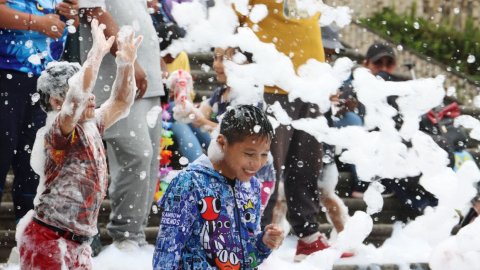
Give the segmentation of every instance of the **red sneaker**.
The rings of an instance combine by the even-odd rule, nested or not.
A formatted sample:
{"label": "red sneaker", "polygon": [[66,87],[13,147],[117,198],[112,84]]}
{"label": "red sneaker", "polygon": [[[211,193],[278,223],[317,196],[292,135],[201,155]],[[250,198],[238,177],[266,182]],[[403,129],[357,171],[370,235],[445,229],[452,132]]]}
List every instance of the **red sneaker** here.
{"label": "red sneaker", "polygon": [[[330,247],[324,235],[320,235],[317,240],[311,243],[307,243],[301,240],[298,240],[297,245],[296,253],[294,257],[294,262],[299,262],[306,258],[309,255],[315,252],[323,250]],[[354,256],[354,253],[348,252],[344,252],[341,257],[341,258],[345,258]]]}

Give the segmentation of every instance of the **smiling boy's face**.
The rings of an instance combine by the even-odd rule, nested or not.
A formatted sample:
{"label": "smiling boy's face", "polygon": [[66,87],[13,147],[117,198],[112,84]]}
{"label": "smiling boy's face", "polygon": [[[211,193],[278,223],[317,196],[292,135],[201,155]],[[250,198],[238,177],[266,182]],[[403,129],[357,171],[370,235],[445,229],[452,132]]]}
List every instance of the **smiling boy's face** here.
{"label": "smiling boy's face", "polygon": [[227,177],[232,179],[237,178],[243,182],[248,182],[257,172],[261,168],[265,165],[268,159],[268,155],[270,148],[271,140],[266,137],[248,136],[242,141],[231,144],[228,143],[223,135],[219,135],[217,141],[222,149],[224,154],[221,171],[222,174]]}

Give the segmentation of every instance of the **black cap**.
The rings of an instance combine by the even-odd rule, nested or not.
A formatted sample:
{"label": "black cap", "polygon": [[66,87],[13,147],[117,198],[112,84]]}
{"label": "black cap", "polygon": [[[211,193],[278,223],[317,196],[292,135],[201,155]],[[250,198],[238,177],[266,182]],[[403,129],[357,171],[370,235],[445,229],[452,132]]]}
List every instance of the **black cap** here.
{"label": "black cap", "polygon": [[372,45],[371,45],[368,50],[366,54],[366,59],[372,62],[375,62],[385,56],[395,59],[395,53],[392,47],[385,43],[376,43]]}

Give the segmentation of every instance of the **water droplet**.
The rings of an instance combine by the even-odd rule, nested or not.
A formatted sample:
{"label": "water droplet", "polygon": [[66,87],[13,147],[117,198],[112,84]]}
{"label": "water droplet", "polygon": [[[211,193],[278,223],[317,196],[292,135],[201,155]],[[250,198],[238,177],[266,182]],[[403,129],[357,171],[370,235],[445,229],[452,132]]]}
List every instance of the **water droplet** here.
{"label": "water droplet", "polygon": [[5,106],[6,105],[10,104],[8,102],[8,100],[5,100],[4,104],[5,102]]}
{"label": "water droplet", "polygon": [[459,14],[460,13],[460,9],[457,7],[453,9],[454,14]]}
{"label": "water droplet", "polygon": [[263,188],[264,192],[268,194],[272,193],[271,192],[271,188],[267,187]]}
{"label": "water droplet", "polygon": [[180,165],[184,166],[188,164],[189,162],[188,158],[187,158],[183,156],[179,159],[179,161]]}
{"label": "water droplet", "polygon": [[144,180],[145,179],[147,174],[146,171],[144,171],[140,172],[140,173],[139,177],[140,175],[140,180]]}
{"label": "water droplet", "polygon": [[133,205],[129,205],[129,208],[132,209],[133,209]]}
{"label": "water droplet", "polygon": [[127,239],[129,236],[129,232],[127,231],[126,232],[125,230],[124,235]]}
{"label": "water droplet", "polygon": [[195,114],[191,113],[193,114],[189,114],[189,118],[192,120],[195,119]]}
{"label": "water droplet", "polygon": [[58,27],[54,25],[51,26],[51,31],[56,32],[58,31]]}
{"label": "water droplet", "polygon": [[130,136],[135,137],[136,135],[134,131],[130,131]]}
{"label": "water droplet", "polygon": [[211,68],[209,65],[203,64],[201,66],[201,70],[205,72],[209,72]]}
{"label": "water droplet", "polygon": [[25,47],[28,49],[32,48],[33,46],[33,41],[31,40],[27,40],[25,43]]}
{"label": "water droplet", "polygon": [[403,46],[402,45],[398,45],[397,48],[398,51],[403,51]]}
{"label": "water droplet", "polygon": [[476,57],[473,55],[469,55],[467,59],[467,63],[471,64],[475,62],[476,61]]}
{"label": "water droplet", "polygon": [[144,156],[148,157],[150,153],[149,150],[144,150]]}
{"label": "water droplet", "polygon": [[103,90],[106,92],[110,91],[110,86],[108,85],[104,85]]}
{"label": "water droplet", "polygon": [[24,148],[25,152],[26,151],[31,147],[29,145],[25,145]]}
{"label": "water droplet", "polygon": [[13,78],[12,74],[7,74],[6,77],[8,79],[12,79]]}
{"label": "water droplet", "polygon": [[71,25],[70,25],[68,26],[67,27],[67,31],[71,34],[77,33],[76,32],[77,30],[75,26]]}
{"label": "water droplet", "polygon": [[41,64],[41,60],[42,58],[40,53],[40,55],[38,54],[33,54],[28,57],[28,62],[29,62],[34,65],[39,65]]}
{"label": "water droplet", "polygon": [[31,97],[32,102],[35,103],[40,99],[40,94],[38,93],[34,93]]}
{"label": "water droplet", "polygon": [[261,128],[261,126],[259,125],[255,125],[253,129],[255,133],[259,133],[259,132]]}
{"label": "water droplet", "polygon": [[121,220],[122,219],[122,215],[120,213],[117,217],[118,220]]}
{"label": "water droplet", "polygon": [[418,22],[414,22],[413,25],[414,28],[418,30],[420,28],[420,24]]}
{"label": "water droplet", "polygon": [[304,162],[302,161],[298,161],[297,164],[298,167],[301,168],[304,166]]}
{"label": "water droplet", "polygon": [[193,143],[188,143],[188,147],[191,148],[193,147]]}

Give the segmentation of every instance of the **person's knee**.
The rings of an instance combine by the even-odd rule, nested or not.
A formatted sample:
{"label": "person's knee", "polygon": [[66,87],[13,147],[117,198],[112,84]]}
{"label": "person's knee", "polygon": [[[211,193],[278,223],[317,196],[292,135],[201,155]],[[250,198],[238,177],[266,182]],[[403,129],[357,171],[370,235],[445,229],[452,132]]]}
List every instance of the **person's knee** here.
{"label": "person's knee", "polygon": [[[151,166],[154,153],[154,150],[151,144],[146,143],[142,144],[127,145],[123,147],[118,144],[114,146],[113,152],[118,163],[117,165],[123,170],[134,173],[139,174],[149,173],[150,166]],[[111,154],[111,151],[108,153]]]}

